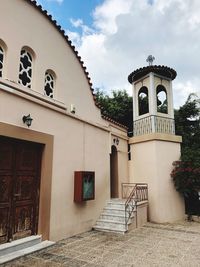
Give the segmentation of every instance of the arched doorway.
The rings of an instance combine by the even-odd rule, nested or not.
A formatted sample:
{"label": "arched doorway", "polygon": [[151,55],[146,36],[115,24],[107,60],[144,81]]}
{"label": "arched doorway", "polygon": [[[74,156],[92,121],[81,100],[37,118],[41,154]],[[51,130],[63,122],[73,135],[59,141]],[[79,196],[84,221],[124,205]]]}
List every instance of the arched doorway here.
{"label": "arched doorway", "polygon": [[118,198],[118,159],[117,150],[115,146],[114,145],[111,147],[110,164],[110,194],[111,198]]}

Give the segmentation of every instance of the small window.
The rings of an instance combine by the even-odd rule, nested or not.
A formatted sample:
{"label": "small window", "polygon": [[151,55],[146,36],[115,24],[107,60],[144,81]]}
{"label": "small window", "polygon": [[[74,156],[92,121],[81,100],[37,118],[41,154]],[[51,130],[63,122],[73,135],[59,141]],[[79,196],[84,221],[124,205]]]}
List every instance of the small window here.
{"label": "small window", "polygon": [[131,158],[131,147],[129,143],[128,145],[128,159],[130,162]]}
{"label": "small window", "polygon": [[156,90],[157,96],[157,112],[163,113],[167,114],[168,112],[167,94],[167,92],[164,86],[160,85],[158,85]]}
{"label": "small window", "polygon": [[19,76],[19,80],[18,82],[24,86],[31,88],[32,70],[33,59],[31,53],[26,50],[27,49],[22,49],[21,52],[20,59]]}
{"label": "small window", "polygon": [[2,77],[3,71],[3,67],[4,55],[4,51],[2,47],[0,45],[0,77]]}
{"label": "small window", "polygon": [[45,95],[51,98],[53,98],[54,94],[55,81],[55,77],[54,79],[55,75],[50,71],[46,71],[45,74],[45,78],[44,93]]}
{"label": "small window", "polygon": [[149,107],[148,92],[148,88],[144,86],[142,87],[141,87],[138,93],[138,103],[139,115],[141,115],[145,114],[149,112]]}

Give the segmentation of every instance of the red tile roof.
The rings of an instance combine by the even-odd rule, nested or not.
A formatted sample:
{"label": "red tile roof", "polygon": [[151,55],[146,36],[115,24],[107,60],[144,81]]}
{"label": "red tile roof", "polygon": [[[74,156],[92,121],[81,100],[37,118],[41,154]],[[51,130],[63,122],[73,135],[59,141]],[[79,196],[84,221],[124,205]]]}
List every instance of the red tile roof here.
{"label": "red tile roof", "polygon": [[156,65],[152,65],[137,69],[131,73],[128,77],[128,81],[132,84],[135,81],[143,77],[148,74],[148,73],[153,72],[160,75],[168,78],[172,80],[174,80],[176,78],[177,74],[175,70],[166,66]]}

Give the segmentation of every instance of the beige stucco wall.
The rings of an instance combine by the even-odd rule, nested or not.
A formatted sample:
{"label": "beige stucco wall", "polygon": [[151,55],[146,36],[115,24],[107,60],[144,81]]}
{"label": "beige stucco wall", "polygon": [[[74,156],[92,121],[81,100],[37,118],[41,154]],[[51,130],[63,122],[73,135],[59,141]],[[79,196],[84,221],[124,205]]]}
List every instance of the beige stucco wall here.
{"label": "beige stucco wall", "polygon": [[[0,121],[12,125],[17,125],[27,130],[21,119],[24,113],[30,112],[34,122],[29,130],[31,136],[32,132],[38,131],[41,133],[51,134],[54,138],[53,145],[53,156],[52,170],[50,200],[50,227],[49,238],[52,240],[57,240],[70,235],[90,229],[94,224],[107,199],[110,197],[109,184],[110,171],[109,152],[109,132],[72,118],[60,113],[18,97],[12,94],[0,90],[0,104],[1,108],[0,117]],[[74,193],[74,172],[79,170],[95,171],[96,178],[95,195],[95,200],[89,201],[81,205],[73,203]],[[44,214],[40,214],[39,225],[44,225]],[[42,177],[43,181],[48,177]],[[39,230],[43,233],[43,229]]]}
{"label": "beige stucco wall", "polygon": [[[51,240],[58,240],[66,236],[70,236],[90,229],[94,224],[106,202],[110,197],[110,136],[115,137],[118,135],[110,133],[110,127],[106,128],[91,124],[70,116],[61,109],[47,106],[46,103],[41,103],[29,96],[22,98],[17,91],[12,91],[0,88],[0,121],[7,124],[17,126],[30,133],[30,137],[36,131],[53,136],[53,151],[52,155],[53,161],[49,166],[52,170],[52,177],[47,179],[51,184],[51,191],[46,197],[50,199],[49,203],[40,202],[40,207],[44,207],[43,210],[50,209],[50,219],[49,233],[44,235]],[[75,204],[73,200],[74,196],[74,171],[80,171],[78,170],[95,171],[95,199],[82,204]],[[119,191],[121,195],[121,181],[126,182],[128,177],[127,154],[127,140],[124,130],[119,136],[119,144],[117,148],[119,164],[118,165],[118,173],[119,177],[118,181]],[[46,214],[40,212],[39,223],[39,232],[43,235],[48,223]],[[32,125],[29,130],[22,120],[23,115],[30,113],[33,119]],[[40,189],[45,195],[46,178],[44,173],[41,182],[45,187]],[[25,139],[20,133],[16,136],[9,136],[12,137]],[[26,140],[32,141],[27,133]],[[44,164],[42,167],[42,174],[44,171]],[[117,131],[119,134],[119,127],[117,127]],[[39,141],[36,138],[35,142]],[[46,160],[45,155],[43,160]]]}
{"label": "beige stucco wall", "polygon": [[132,220],[132,224],[129,225],[129,230],[136,228],[142,227],[142,226],[146,224],[148,220],[147,216],[148,212],[148,201],[139,201],[141,202],[137,202],[136,207],[136,209],[133,214],[134,216],[134,218]]}
{"label": "beige stucco wall", "polygon": [[33,70],[32,85],[31,89],[43,95],[44,81],[45,70],[50,69],[54,71],[56,75],[55,99],[65,103],[67,109],[70,111],[71,104],[74,104],[76,110],[76,114],[85,118],[103,123],[100,114],[100,110],[94,105],[94,101],[88,85],[88,81],[80,64],[76,56],[62,35],[48,19],[43,15],[27,1],[21,0],[2,0],[1,3],[0,30],[0,38],[6,44],[7,48],[4,69],[4,78],[9,80],[18,85],[19,62],[21,49],[25,46],[30,48],[34,51]]}
{"label": "beige stucco wall", "polygon": [[[91,229],[98,217],[105,204],[106,200],[110,198],[110,157],[112,138],[117,136],[120,140],[118,148],[119,160],[119,183],[127,176],[128,168],[126,163],[127,153],[127,143],[126,130],[101,118],[100,110],[95,105],[88,82],[80,63],[72,50],[63,37],[44,15],[26,1],[22,0],[2,0],[1,5],[0,30],[0,37],[7,46],[5,58],[3,76],[0,80],[0,125],[1,123],[0,134],[10,137],[30,141],[45,143],[42,161],[39,216],[39,231],[45,239],[58,240]],[[95,171],[95,199],[82,204],[74,204],[74,171],[82,171]],[[34,52],[33,80],[31,89],[18,85],[18,76],[20,51],[23,46],[29,46]],[[44,83],[44,74],[47,69],[52,69],[56,74],[55,99],[50,99],[43,94]],[[30,114],[33,119],[32,127],[28,128],[22,121],[22,116]],[[75,104],[76,114],[70,114],[70,104]]]}
{"label": "beige stucco wall", "polygon": [[165,135],[153,134],[146,137],[144,135],[139,141],[139,137],[130,139],[132,157],[132,161],[129,165],[130,175],[130,180],[135,183],[148,183],[149,201],[149,220],[154,222],[163,223],[176,221],[184,218],[184,206],[183,199],[175,189],[170,175],[172,168],[172,163],[180,158],[180,145],[181,139],[172,135]]}

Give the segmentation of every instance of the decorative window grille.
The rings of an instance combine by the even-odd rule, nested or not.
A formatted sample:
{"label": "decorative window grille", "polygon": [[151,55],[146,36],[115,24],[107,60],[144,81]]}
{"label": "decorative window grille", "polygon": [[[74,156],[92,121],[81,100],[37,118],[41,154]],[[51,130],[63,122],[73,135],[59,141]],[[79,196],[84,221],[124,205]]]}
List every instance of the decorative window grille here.
{"label": "decorative window grille", "polygon": [[2,77],[3,67],[4,53],[4,51],[0,45],[0,77]]}
{"label": "decorative window grille", "polygon": [[31,55],[27,50],[23,49],[21,51],[20,59],[19,76],[19,80],[18,82],[24,86],[31,88],[32,69],[33,60]]}
{"label": "decorative window grille", "polygon": [[46,71],[45,76],[44,94],[47,96],[51,98],[53,98],[53,92],[54,94],[53,90],[54,92],[55,80],[53,74],[48,71]]}

